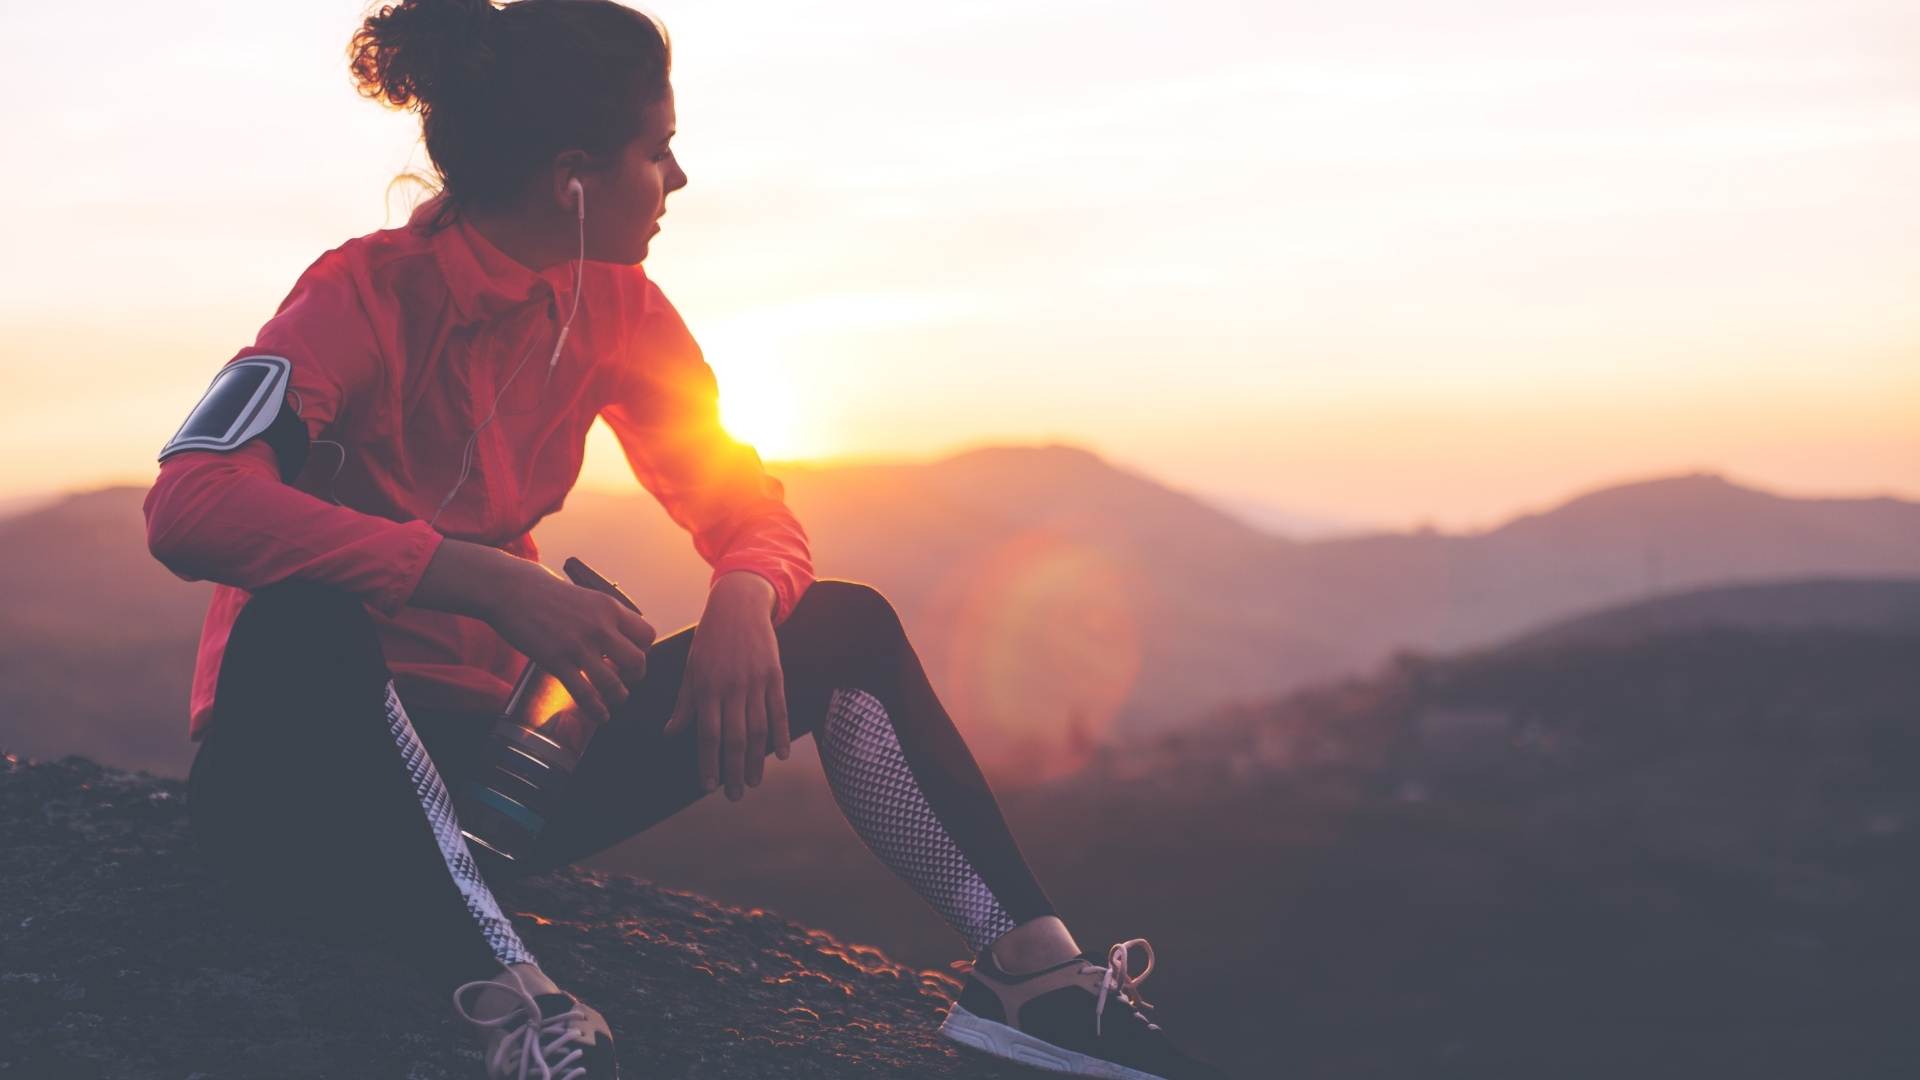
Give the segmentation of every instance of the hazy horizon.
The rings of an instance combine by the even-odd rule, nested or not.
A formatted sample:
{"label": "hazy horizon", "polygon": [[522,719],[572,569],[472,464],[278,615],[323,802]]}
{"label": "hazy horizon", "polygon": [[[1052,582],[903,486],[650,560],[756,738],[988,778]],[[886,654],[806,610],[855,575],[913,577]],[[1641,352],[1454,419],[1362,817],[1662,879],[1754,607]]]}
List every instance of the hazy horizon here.
{"label": "hazy horizon", "polygon": [[[1382,528],[1477,529],[1619,481],[1706,471],[1784,495],[1920,495],[1920,245],[1919,10],[1877,1],[1630,0],[1607,7],[1480,0],[1441,11],[1406,0],[1314,9],[1203,0],[1179,12],[1133,2],[903,11],[860,0],[829,21],[814,9],[651,3],[673,34],[681,159],[689,174],[647,261],[715,365],[728,422],[770,460],[931,459],[983,444],[1067,442],[1213,502]],[[152,480],[153,458],[225,359],[247,344],[304,267],[346,239],[404,222],[407,199],[389,178],[427,165],[415,118],[354,97],[343,51],[365,5],[331,0],[237,21],[225,7],[192,2],[16,12],[25,39],[84,41],[90,78],[60,78],[52,50],[29,50],[2,72],[8,135],[41,165],[0,176],[20,256],[0,270],[0,451],[17,464],[0,482],[0,506],[23,495]],[[637,490],[609,433],[595,427],[581,488]]]}
{"label": "hazy horizon", "polygon": [[[1652,482],[1703,476],[1714,477],[1736,486],[1783,498],[1885,498],[1910,499],[1904,493],[1882,490],[1835,491],[1783,489],[1713,469],[1681,470],[1617,477],[1611,481],[1572,488],[1550,497],[1517,505],[1512,510],[1482,521],[1442,525],[1428,519],[1397,524],[1326,517],[1255,499],[1240,499],[1172,484],[1148,470],[1103,458],[1109,465],[1195,498],[1257,531],[1304,541],[1370,534],[1434,531],[1450,535],[1472,535],[1491,531],[1526,515],[1548,512],[1567,503],[1601,491]],[[1002,449],[1038,449],[1049,445],[1096,451],[1068,443],[1037,444],[985,443],[929,455],[881,455],[820,459],[768,460],[768,470],[778,476],[792,467],[819,469],[925,465],[977,450]],[[146,487],[144,481],[106,481],[60,489],[0,496],[0,520],[35,511],[69,496],[120,486]],[[645,493],[633,483],[595,484],[583,478],[574,492],[633,496]]]}

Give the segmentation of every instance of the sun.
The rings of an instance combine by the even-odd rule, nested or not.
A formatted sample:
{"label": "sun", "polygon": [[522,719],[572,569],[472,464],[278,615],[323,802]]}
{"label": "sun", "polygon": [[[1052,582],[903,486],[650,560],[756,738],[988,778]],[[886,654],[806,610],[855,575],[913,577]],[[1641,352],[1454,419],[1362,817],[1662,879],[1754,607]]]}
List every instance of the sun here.
{"label": "sun", "polygon": [[776,378],[733,378],[722,387],[719,399],[720,419],[723,426],[732,437],[753,447],[763,459],[782,459],[798,456],[794,401],[783,380]]}
{"label": "sun", "polygon": [[817,379],[809,378],[781,327],[762,317],[740,317],[715,323],[702,333],[702,351],[713,369],[718,387],[719,421],[730,436],[755,448],[763,460],[794,460],[816,456],[822,452],[822,432],[831,430],[833,422],[820,410],[824,404],[832,412],[832,403],[817,400]]}

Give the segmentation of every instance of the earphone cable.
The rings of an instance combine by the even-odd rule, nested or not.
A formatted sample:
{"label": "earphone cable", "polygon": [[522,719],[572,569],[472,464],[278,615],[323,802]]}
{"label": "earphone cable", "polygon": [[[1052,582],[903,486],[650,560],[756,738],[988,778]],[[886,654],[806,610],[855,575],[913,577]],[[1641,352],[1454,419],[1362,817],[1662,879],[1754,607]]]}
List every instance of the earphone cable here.
{"label": "earphone cable", "polygon": [[[507,389],[523,368],[534,350],[531,346],[498,391],[487,416],[474,431],[464,447],[461,472],[453,487],[440,502],[429,522],[431,528],[468,478],[476,443],[481,431],[492,422]],[[569,314],[559,333],[542,388],[542,399],[556,366],[579,304],[584,265],[584,208],[577,216],[579,235],[579,254],[575,264],[573,298]]]}
{"label": "earphone cable", "polygon": [[[341,443],[333,440],[321,439],[311,439],[312,443],[334,446],[339,452],[339,457],[334,470],[328,481],[328,498],[334,505],[342,505],[338,499],[335,486],[346,459],[346,447]],[[294,408],[296,416],[300,416],[304,424],[304,397],[298,389],[289,388],[287,392],[295,398]]]}

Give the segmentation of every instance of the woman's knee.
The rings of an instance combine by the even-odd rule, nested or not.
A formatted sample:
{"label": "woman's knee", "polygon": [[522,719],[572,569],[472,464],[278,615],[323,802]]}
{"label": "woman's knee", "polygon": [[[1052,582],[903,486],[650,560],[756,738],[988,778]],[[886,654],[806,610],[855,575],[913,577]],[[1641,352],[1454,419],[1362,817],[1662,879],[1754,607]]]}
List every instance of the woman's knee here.
{"label": "woman's knee", "polygon": [[277,683],[294,670],[355,671],[385,679],[386,666],[376,629],[359,596],[337,587],[311,581],[287,580],[255,590],[236,616],[222,660],[223,687],[232,673],[256,671],[273,672]]}
{"label": "woman's knee", "polygon": [[339,587],[313,581],[289,579],[254,590],[236,618],[236,628],[244,624],[301,628],[323,626],[343,628],[363,623],[372,626],[363,602],[357,595]]}
{"label": "woman's knee", "polygon": [[881,640],[904,637],[904,629],[899,615],[889,600],[877,589],[865,583],[838,579],[822,579],[812,582],[800,603],[815,610],[829,623],[856,637]]}

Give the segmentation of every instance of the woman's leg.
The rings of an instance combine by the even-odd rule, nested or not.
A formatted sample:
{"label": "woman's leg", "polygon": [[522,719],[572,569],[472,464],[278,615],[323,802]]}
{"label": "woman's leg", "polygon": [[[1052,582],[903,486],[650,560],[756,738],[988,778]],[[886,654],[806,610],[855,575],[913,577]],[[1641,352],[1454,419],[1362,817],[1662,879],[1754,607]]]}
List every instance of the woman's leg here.
{"label": "woman's leg", "polygon": [[195,758],[189,780],[189,813],[196,842],[243,913],[314,936],[381,944],[404,951],[440,988],[497,974],[502,967],[534,961],[491,895],[457,829],[445,786],[393,687],[371,620],[357,596],[315,583],[289,581],[258,590],[237,617],[223,660],[214,721]]}
{"label": "woman's leg", "polygon": [[[1015,927],[1043,919],[1042,928],[1059,924],[1051,905],[1021,854],[980,769],[935,694],[891,604],[871,586],[823,579],[815,582],[777,632],[792,738],[815,733],[829,785],[846,818],[869,848],[918,892],[978,954]],[[657,641],[649,653],[647,676],[589,744],[568,791],[523,870],[533,872],[570,863],[639,832],[704,796],[697,774],[697,731],[691,725],[669,740],[660,734],[675,705],[693,633],[691,628]]]}

